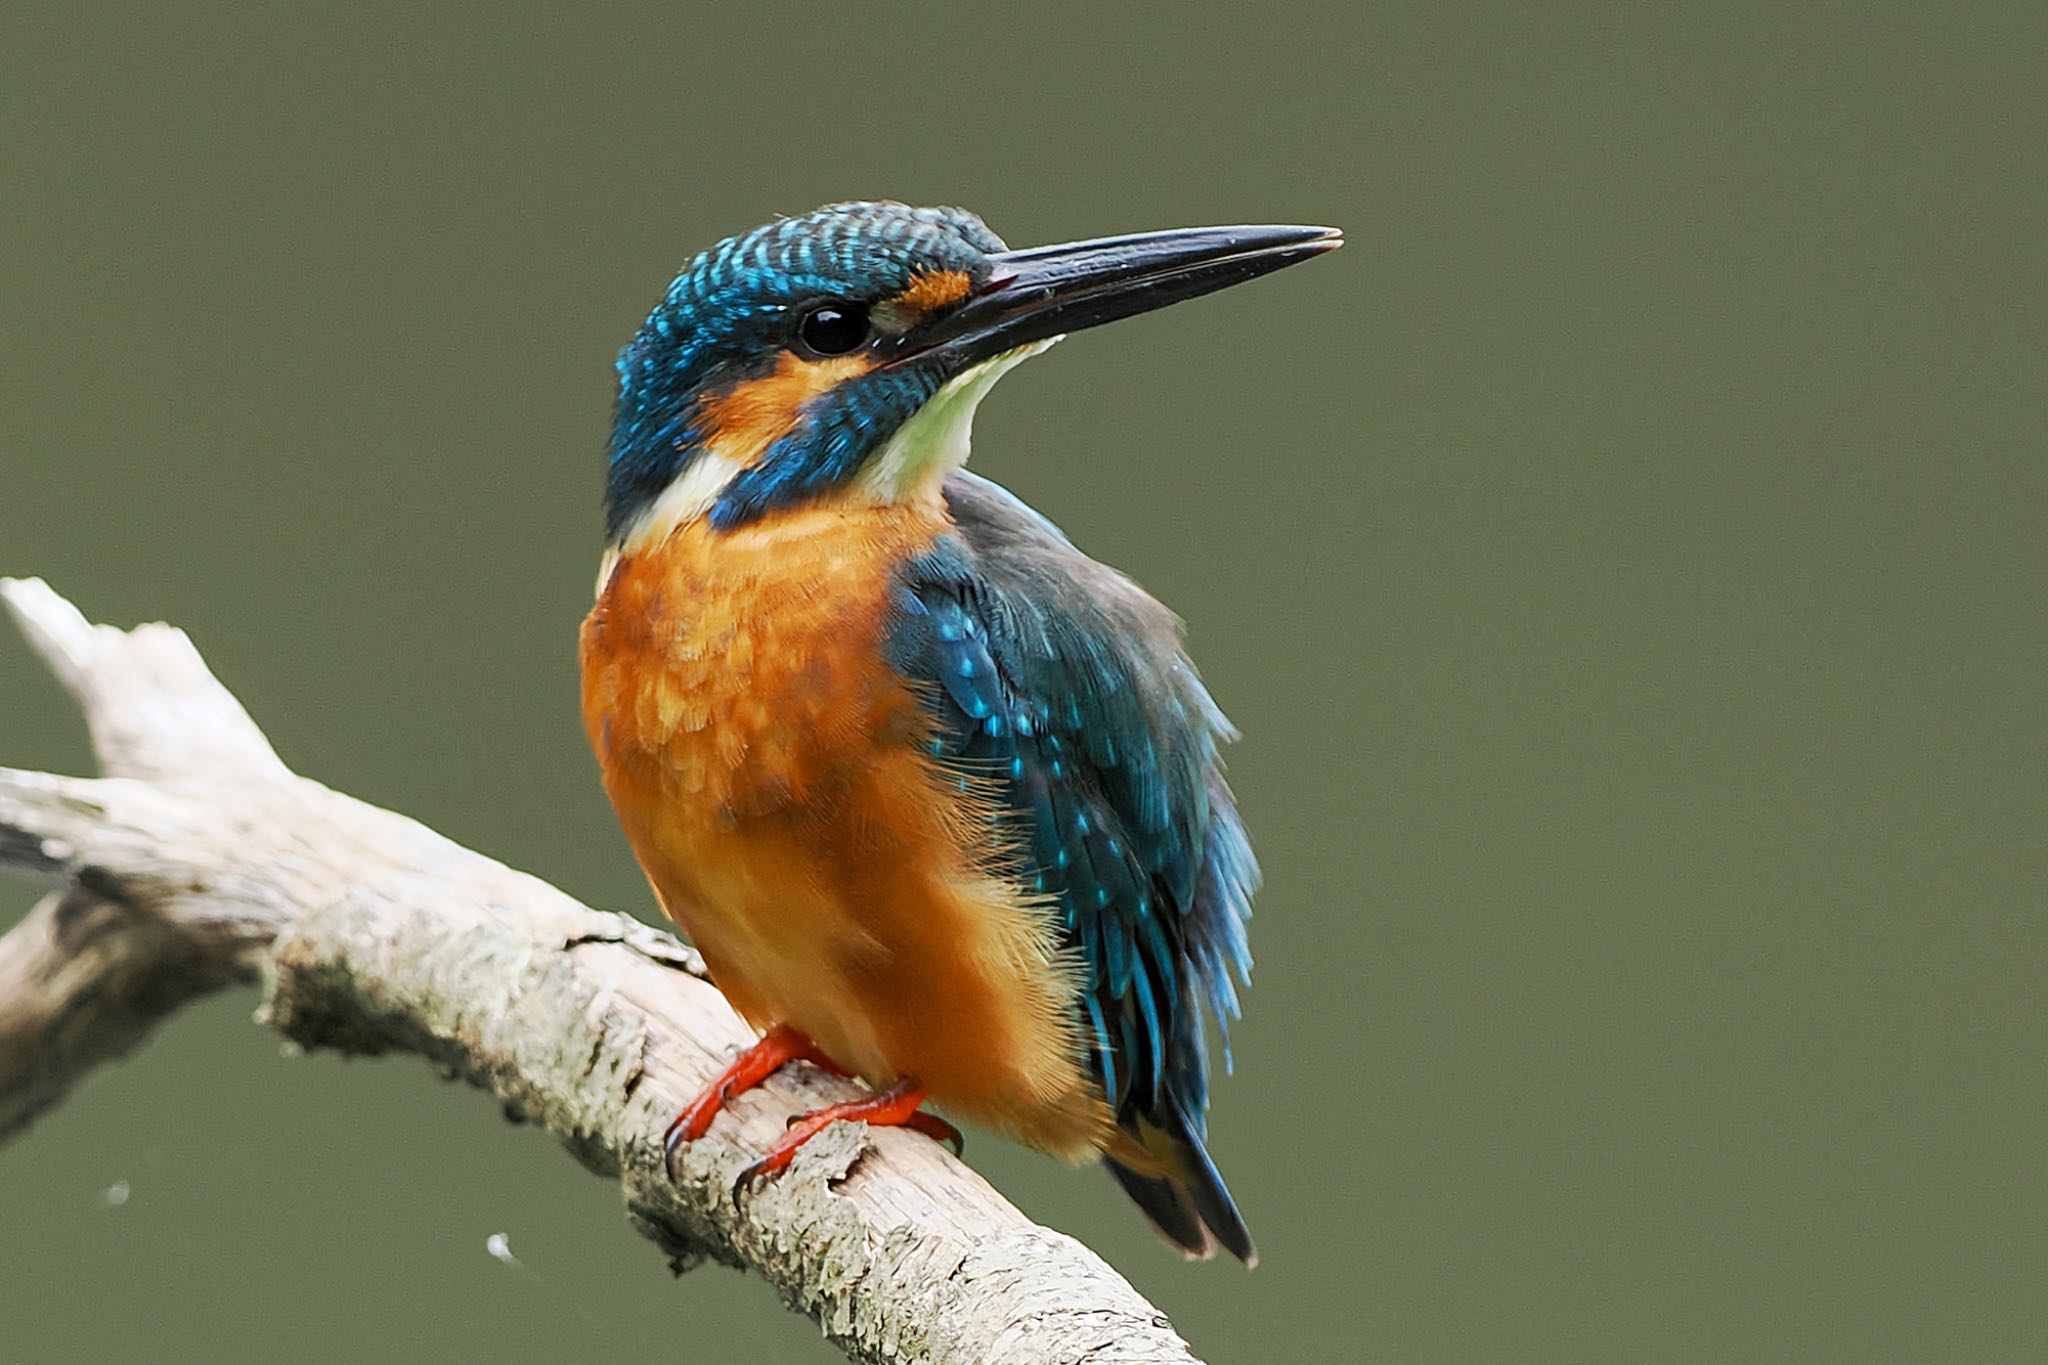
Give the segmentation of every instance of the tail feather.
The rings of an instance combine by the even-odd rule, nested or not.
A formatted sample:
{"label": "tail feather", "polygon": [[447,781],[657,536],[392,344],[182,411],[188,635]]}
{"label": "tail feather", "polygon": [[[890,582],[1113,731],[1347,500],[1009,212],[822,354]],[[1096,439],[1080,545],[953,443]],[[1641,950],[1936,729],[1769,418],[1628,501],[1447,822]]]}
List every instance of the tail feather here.
{"label": "tail feather", "polygon": [[1179,1131],[1169,1131],[1144,1124],[1140,1143],[1146,1162],[1127,1162],[1105,1155],[1104,1162],[1117,1182],[1169,1243],[1191,1258],[1207,1259],[1219,1245],[1249,1267],[1256,1266],[1258,1256],[1247,1227],[1202,1140],[1174,1105],[1166,1116]]}
{"label": "tail feather", "polygon": [[1216,1243],[1205,1226],[1186,1188],[1169,1178],[1142,1174],[1105,1156],[1104,1164],[1124,1191],[1142,1211],[1158,1233],[1177,1250],[1191,1259],[1206,1259],[1214,1255]]}

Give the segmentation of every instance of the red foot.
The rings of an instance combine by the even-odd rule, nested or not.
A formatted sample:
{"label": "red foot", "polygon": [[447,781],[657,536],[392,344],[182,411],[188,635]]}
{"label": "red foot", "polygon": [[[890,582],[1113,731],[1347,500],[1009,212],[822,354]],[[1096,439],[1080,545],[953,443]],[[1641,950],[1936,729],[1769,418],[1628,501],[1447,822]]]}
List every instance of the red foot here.
{"label": "red foot", "polygon": [[734,1185],[734,1198],[751,1182],[784,1170],[804,1144],[835,1122],[860,1120],[875,1126],[907,1127],[938,1140],[952,1144],[957,1154],[963,1144],[960,1132],[944,1120],[919,1110],[927,1092],[907,1078],[866,1099],[837,1104],[793,1117],[784,1136],[757,1160],[743,1170]]}
{"label": "red foot", "polygon": [[758,1086],[783,1065],[792,1060],[805,1060],[832,1074],[844,1077],[851,1074],[816,1048],[810,1040],[788,1026],[777,1026],[737,1057],[672,1121],[664,1135],[664,1156],[672,1169],[676,1150],[680,1143],[701,1138],[731,1098]]}

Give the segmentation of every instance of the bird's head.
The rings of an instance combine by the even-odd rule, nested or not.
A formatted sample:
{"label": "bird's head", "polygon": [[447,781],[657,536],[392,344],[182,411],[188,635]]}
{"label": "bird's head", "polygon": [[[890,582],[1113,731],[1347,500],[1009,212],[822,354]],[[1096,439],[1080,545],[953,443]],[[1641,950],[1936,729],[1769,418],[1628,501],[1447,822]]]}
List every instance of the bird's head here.
{"label": "bird's head", "polygon": [[607,532],[614,549],[627,549],[700,516],[719,532],[740,527],[776,510],[850,491],[880,502],[934,495],[944,474],[964,461],[974,406],[1003,371],[1069,333],[1248,280],[1342,244],[1331,228],[1274,226],[1173,230],[1011,252],[972,212],[877,202],[834,205],[726,240],[697,257],[679,274],[618,361],[620,380],[607,495]]}

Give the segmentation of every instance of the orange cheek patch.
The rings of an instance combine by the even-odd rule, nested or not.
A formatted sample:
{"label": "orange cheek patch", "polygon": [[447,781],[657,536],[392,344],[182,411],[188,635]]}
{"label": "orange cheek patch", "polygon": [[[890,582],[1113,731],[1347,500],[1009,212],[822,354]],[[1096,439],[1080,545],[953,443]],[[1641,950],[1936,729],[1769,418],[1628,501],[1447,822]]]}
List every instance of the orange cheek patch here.
{"label": "orange cheek patch", "polygon": [[916,317],[962,302],[972,292],[972,281],[967,272],[958,270],[924,272],[914,277],[909,286],[890,301],[894,305]]}
{"label": "orange cheek patch", "polygon": [[698,419],[705,446],[717,455],[744,467],[756,464],[770,446],[794,430],[803,407],[813,399],[873,368],[870,358],[860,354],[811,361],[785,351],[771,374],[739,383],[722,394],[707,399],[699,406]]}

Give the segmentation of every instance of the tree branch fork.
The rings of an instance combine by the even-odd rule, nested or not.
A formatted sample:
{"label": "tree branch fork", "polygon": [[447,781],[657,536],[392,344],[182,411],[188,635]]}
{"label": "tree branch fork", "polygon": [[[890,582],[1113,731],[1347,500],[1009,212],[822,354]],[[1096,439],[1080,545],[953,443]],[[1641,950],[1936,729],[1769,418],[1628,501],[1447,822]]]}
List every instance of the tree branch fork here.
{"label": "tree branch fork", "polygon": [[0,767],[0,865],[57,885],[0,943],[0,1141],[21,1131],[95,1066],[124,1054],[185,1002],[240,981],[261,983],[260,1021],[302,1046],[358,1053],[412,1052],[492,1093],[509,1112],[549,1129],[588,1169],[619,1182],[629,1220],[681,1270],[710,1258],[760,1274],[856,1361],[1189,1363],[1194,1359],[1163,1315],[1078,1241],[1032,1223],[940,1145],[902,1130],[839,1124],[808,1144],[784,1176],[734,1202],[732,1181],[796,1113],[860,1093],[812,1068],[787,1068],[680,1153],[676,1180],[665,1171],[659,1138],[667,1121],[752,1035],[710,983],[696,953],[673,937],[624,915],[590,909],[552,886],[460,846],[406,817],[359,801],[291,772],[180,630],[156,624],[125,631],[93,624],[40,580],[0,580],[0,602],[84,711],[104,776],[88,780]]}

